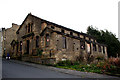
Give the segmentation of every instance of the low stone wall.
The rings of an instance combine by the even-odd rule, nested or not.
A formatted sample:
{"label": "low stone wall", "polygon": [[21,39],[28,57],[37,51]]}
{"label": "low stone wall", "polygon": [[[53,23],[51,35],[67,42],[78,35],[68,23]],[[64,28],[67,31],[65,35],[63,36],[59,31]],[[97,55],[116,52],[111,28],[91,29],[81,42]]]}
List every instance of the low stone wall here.
{"label": "low stone wall", "polygon": [[56,59],[54,58],[42,58],[38,56],[32,56],[28,57],[22,57],[22,61],[26,61],[31,62],[42,64],[55,64],[56,63]]}
{"label": "low stone wall", "polygon": [[38,56],[32,56],[31,58],[30,56],[30,60],[29,58],[30,62],[41,63],[42,63],[42,61],[40,57]]}

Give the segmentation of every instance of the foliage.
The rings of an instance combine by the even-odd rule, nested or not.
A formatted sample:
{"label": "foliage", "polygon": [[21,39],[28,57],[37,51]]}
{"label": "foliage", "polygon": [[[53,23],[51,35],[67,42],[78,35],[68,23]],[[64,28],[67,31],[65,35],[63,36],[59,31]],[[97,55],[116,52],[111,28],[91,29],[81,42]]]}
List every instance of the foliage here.
{"label": "foliage", "polygon": [[105,59],[103,57],[99,56],[95,59],[97,59],[99,61]]}
{"label": "foliage", "polygon": [[42,56],[42,53],[43,51],[39,49],[37,49],[37,56]]}
{"label": "foliage", "polygon": [[68,60],[64,61],[61,61],[59,62],[55,65],[53,66],[60,68],[68,69],[80,71],[87,72],[101,73],[102,75],[102,73],[106,74],[115,75],[119,76],[120,74],[120,67],[114,66],[116,65],[112,65],[108,62],[99,62],[96,64],[90,64],[84,65],[80,63],[76,62],[72,62]]}
{"label": "foliage", "polygon": [[94,28],[91,26],[90,25],[87,29],[87,34],[94,36],[97,40],[97,42],[104,44],[108,45],[107,46],[107,51],[109,58],[111,56],[116,57],[117,54],[120,55],[120,43],[118,39],[117,37],[116,39],[116,37],[113,33],[108,31],[109,30],[102,31],[104,30],[99,30],[95,28]]}
{"label": "foliage", "polygon": [[68,60],[64,60],[66,61],[60,61],[56,64],[59,66],[71,66],[72,64],[72,62]]}
{"label": "foliage", "polygon": [[27,52],[26,52],[21,56],[26,57],[29,55]]}
{"label": "foliage", "polygon": [[120,67],[120,58],[109,58],[108,60],[109,64]]}

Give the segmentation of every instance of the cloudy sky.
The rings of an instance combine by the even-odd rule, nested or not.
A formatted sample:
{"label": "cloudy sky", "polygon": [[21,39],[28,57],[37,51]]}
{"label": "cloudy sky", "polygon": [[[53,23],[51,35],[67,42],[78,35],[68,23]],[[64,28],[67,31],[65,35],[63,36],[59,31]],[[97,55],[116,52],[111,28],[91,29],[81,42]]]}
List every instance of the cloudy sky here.
{"label": "cloudy sky", "polygon": [[75,30],[81,32],[81,31],[85,33],[88,26],[93,25],[93,27],[97,27],[100,31],[100,29],[104,30],[106,29],[109,31],[113,32],[118,38],[118,1],[120,0],[1,0],[0,3],[0,28],[4,27],[7,28],[11,27],[13,22],[19,25],[21,24],[27,15],[27,14],[31,12],[32,14],[37,16],[43,19],[59,24],[64,26]]}

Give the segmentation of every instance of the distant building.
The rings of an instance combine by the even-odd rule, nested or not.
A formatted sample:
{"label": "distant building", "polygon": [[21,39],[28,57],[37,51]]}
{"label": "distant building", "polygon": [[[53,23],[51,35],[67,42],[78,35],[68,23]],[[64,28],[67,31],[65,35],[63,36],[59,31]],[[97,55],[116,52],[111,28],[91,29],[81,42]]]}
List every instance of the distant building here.
{"label": "distant building", "polygon": [[0,56],[2,56],[2,30],[0,28]]}
{"label": "distant building", "polygon": [[3,55],[5,55],[6,57],[7,53],[10,53],[11,57],[13,55],[11,49],[11,43],[13,40],[17,40],[17,37],[16,32],[19,27],[19,25],[12,23],[12,27],[10,28],[4,29],[6,28],[2,28],[2,49]]}
{"label": "distant building", "polygon": [[[36,60],[40,62],[41,63],[55,63],[60,61],[67,60],[76,61],[81,60],[84,62],[86,62],[90,60],[90,59],[94,60],[98,57],[102,57],[103,59],[107,59],[107,49],[106,45],[98,43],[95,38],[91,36],[84,33],[81,33],[77,31],[67,28],[62,26],[45,20],[35,16],[29,13],[21,25],[19,27],[18,25],[13,27],[9,30],[7,30],[3,31],[4,35],[6,35],[4,43],[5,53],[10,52],[11,49],[11,55],[14,56],[22,56],[22,59],[26,60],[34,61]],[[39,58],[40,59],[35,59],[35,58]],[[34,57],[37,56],[39,57]],[[11,34],[11,38],[10,36]],[[25,59],[24,58],[25,56]]]}

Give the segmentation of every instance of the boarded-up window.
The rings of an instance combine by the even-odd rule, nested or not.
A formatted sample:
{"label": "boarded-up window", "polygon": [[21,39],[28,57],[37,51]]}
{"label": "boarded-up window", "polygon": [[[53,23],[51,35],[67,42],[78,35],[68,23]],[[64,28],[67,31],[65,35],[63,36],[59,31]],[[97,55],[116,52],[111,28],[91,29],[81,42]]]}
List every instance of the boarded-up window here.
{"label": "boarded-up window", "polygon": [[90,43],[87,43],[87,53],[91,53],[91,48],[90,50],[91,46],[90,48]]}
{"label": "boarded-up window", "polygon": [[73,43],[73,51],[75,51],[75,43]]}
{"label": "boarded-up window", "polygon": [[103,53],[105,53],[105,47],[103,45]]}
{"label": "boarded-up window", "polygon": [[48,47],[50,43],[49,34],[46,34],[46,47]]}
{"label": "boarded-up window", "polygon": [[36,36],[36,47],[39,47],[39,36]]}
{"label": "boarded-up window", "polygon": [[32,33],[32,28],[33,24],[32,22],[30,26],[31,26],[31,31]]}
{"label": "boarded-up window", "polygon": [[73,32],[70,32],[70,35],[73,35]]}
{"label": "boarded-up window", "polygon": [[79,32],[78,34],[77,34],[79,38],[80,36]]}
{"label": "boarded-up window", "polygon": [[63,39],[63,47],[65,50],[66,46],[66,37],[62,37]]}
{"label": "boarded-up window", "polygon": [[54,29],[54,26],[51,26],[52,29]]}
{"label": "boarded-up window", "polygon": [[28,34],[30,31],[30,22],[28,25]]}
{"label": "boarded-up window", "polygon": [[20,41],[20,51],[22,51],[22,41]]}
{"label": "boarded-up window", "polygon": [[81,40],[80,43],[80,47],[81,49],[85,49],[85,41]]}
{"label": "boarded-up window", "polygon": [[101,47],[102,46],[98,45],[98,51],[101,52]]}
{"label": "boarded-up window", "polygon": [[64,30],[62,28],[61,32],[64,33]]}
{"label": "boarded-up window", "polygon": [[93,44],[93,51],[96,51],[96,44]]}
{"label": "boarded-up window", "polygon": [[18,46],[19,46],[17,42],[17,53],[18,51]]}

